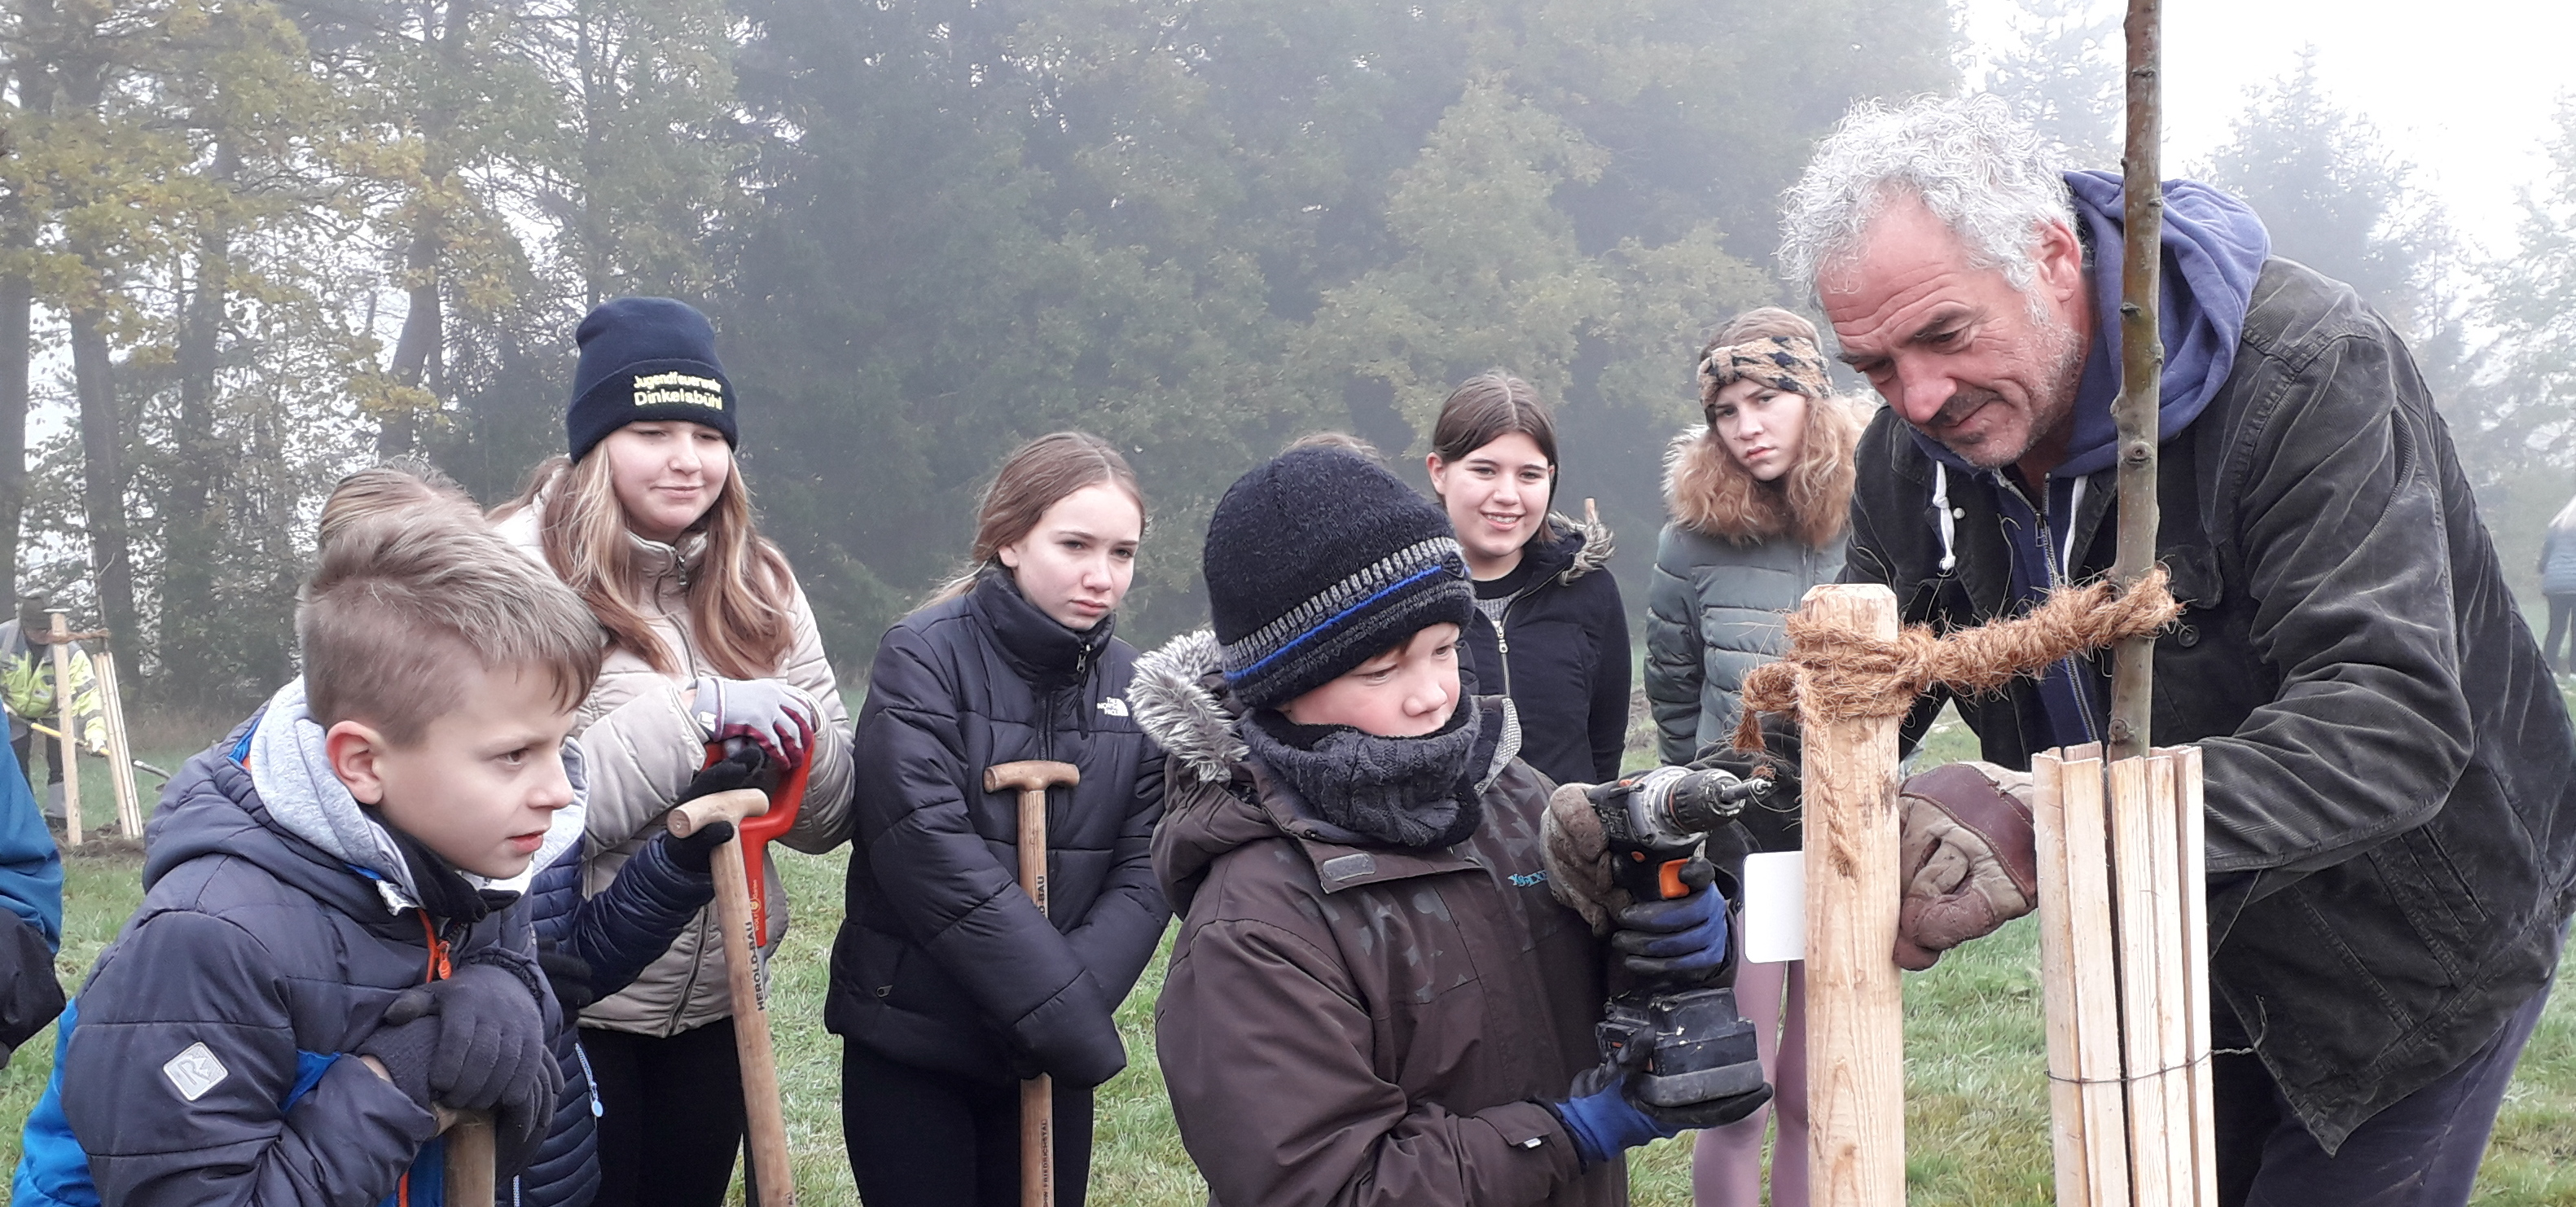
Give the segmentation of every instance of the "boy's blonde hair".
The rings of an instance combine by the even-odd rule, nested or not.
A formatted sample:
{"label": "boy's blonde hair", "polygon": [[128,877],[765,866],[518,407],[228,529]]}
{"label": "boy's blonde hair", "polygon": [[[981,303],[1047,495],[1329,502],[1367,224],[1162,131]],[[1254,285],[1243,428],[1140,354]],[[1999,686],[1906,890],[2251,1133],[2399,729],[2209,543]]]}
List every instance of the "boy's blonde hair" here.
{"label": "boy's blonde hair", "polygon": [[343,519],[323,543],[318,567],[301,591],[296,619],[309,708],[324,727],[345,719],[365,720],[396,746],[418,741],[432,721],[461,704],[465,667],[542,669],[550,675],[557,700],[569,710],[587,696],[599,672],[603,641],[598,623],[569,588],[481,523],[439,508],[394,508]]}
{"label": "boy's blonde hair", "polygon": [[317,546],[328,548],[339,534],[363,519],[389,513],[440,515],[479,523],[480,509],[460,484],[426,460],[403,455],[346,475],[338,482],[322,508],[317,530]]}

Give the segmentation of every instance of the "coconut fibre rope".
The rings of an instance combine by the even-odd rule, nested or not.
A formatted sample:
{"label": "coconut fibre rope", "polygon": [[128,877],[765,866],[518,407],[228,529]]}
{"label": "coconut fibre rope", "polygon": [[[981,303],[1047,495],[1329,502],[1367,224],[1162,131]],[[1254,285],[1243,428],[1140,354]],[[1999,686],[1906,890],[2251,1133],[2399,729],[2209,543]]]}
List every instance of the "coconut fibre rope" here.
{"label": "coconut fibre rope", "polygon": [[1999,691],[2018,676],[2034,673],[2068,656],[2159,632],[2178,616],[2182,607],[2169,595],[2167,573],[2158,566],[2123,593],[2106,580],[2054,589],[2043,603],[2022,616],[1938,635],[1926,626],[1907,626],[1893,642],[1859,635],[1823,623],[1804,609],[1787,617],[1788,654],[1751,672],[1741,688],[1743,710],[1733,742],[1740,751],[1764,751],[1759,719],[1762,714],[1796,715],[1806,724],[1902,715],[1935,684],[1972,697]]}

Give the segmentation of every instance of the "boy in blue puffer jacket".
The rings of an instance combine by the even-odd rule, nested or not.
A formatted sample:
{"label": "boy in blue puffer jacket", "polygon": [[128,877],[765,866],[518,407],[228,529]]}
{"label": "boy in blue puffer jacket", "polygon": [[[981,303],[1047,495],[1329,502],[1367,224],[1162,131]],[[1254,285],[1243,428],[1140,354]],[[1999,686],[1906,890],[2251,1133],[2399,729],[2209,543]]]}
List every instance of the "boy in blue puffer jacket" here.
{"label": "boy in blue puffer jacket", "polygon": [[[574,1020],[585,1005],[625,987],[664,951],[714,897],[710,864],[715,850],[735,833],[731,822],[716,821],[682,839],[665,833],[622,866],[609,886],[591,898],[580,897],[582,819],[558,814],[555,831],[570,836],[562,855],[535,877],[525,904],[539,945],[539,958],[560,1008],[561,1023],[548,1037],[565,1081],[549,1131],[516,1186],[515,1207],[587,1207],[601,1185],[596,1140],[599,1107]],[[754,784],[762,767],[759,748],[752,746],[710,766],[691,783],[682,800]]]}
{"label": "boy in blue puffer jacket", "polygon": [[372,518],[327,540],[296,615],[306,673],[224,741],[193,759],[170,786],[148,836],[144,903],[98,963],[60,1028],[56,1076],[30,1120],[13,1196],[18,1204],[443,1203],[441,1124],[451,1110],[491,1112],[504,1178],[525,1165],[547,1130],[562,1080],[545,1040],[559,1020],[524,911],[507,909],[556,812],[575,802],[580,756],[565,738],[599,665],[598,629],[579,599],[481,526],[418,514]]}

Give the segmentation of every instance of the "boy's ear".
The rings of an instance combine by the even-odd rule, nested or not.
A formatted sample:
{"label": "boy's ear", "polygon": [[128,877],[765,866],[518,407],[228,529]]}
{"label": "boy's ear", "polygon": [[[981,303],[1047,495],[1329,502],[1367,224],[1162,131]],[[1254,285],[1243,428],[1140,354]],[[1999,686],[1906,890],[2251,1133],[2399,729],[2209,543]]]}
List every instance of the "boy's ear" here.
{"label": "boy's ear", "polygon": [[384,797],[384,785],[380,763],[388,745],[380,733],[362,722],[345,719],[330,726],[325,735],[325,753],[334,773],[361,804],[381,805]]}

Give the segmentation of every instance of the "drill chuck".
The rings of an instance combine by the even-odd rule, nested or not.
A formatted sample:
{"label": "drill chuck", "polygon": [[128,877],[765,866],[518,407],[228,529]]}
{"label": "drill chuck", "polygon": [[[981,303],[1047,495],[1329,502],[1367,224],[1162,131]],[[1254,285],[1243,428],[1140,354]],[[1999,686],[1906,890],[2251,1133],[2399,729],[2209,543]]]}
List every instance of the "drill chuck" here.
{"label": "drill chuck", "polygon": [[1628,781],[1634,788],[1628,798],[1630,831],[1653,845],[1689,845],[1738,815],[1748,802],[1761,798],[1771,790],[1770,780],[1740,777],[1721,769],[1692,770],[1679,767],[1662,767]]}

